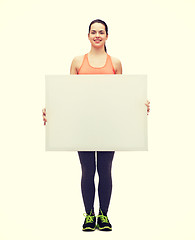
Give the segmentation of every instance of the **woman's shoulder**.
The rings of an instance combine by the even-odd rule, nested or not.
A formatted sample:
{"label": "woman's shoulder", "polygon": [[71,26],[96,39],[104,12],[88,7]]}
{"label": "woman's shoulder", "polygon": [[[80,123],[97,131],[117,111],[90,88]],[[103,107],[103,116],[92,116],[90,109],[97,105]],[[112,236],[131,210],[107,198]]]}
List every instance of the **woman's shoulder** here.
{"label": "woman's shoulder", "polygon": [[85,54],[83,55],[75,56],[74,60],[78,69],[79,69],[83,61]]}
{"label": "woman's shoulder", "polygon": [[73,59],[74,64],[75,63],[79,63],[82,62],[83,59],[85,55],[78,55],[80,56],[75,56]]}
{"label": "woman's shoulder", "polygon": [[120,60],[118,60],[120,59],[112,56],[110,56],[114,67],[116,74],[117,72],[121,74],[122,72],[122,65]]}
{"label": "woman's shoulder", "polygon": [[75,56],[72,61],[71,67],[71,71],[75,72],[79,72],[78,71],[83,61],[85,55],[78,55],[80,56]]}
{"label": "woman's shoulder", "polygon": [[121,61],[119,60],[120,59],[112,56],[110,56],[113,63],[117,64],[121,64]]}

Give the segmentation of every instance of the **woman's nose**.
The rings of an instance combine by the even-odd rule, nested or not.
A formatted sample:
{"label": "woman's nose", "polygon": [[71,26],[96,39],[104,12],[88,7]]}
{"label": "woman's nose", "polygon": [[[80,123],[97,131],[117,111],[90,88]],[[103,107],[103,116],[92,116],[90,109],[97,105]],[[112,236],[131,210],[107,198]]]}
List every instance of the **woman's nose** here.
{"label": "woman's nose", "polygon": [[99,36],[99,33],[97,31],[96,36]]}

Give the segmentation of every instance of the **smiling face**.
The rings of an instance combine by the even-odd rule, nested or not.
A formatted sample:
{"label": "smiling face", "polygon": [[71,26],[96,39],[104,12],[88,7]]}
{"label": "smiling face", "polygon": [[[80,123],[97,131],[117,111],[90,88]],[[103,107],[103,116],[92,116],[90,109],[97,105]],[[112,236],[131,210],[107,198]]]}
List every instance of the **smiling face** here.
{"label": "smiling face", "polygon": [[88,38],[92,45],[93,46],[97,48],[98,46],[98,48],[104,46],[106,41],[108,37],[108,35],[106,33],[105,26],[103,24],[99,23],[95,23],[91,25],[90,31],[88,35]]}

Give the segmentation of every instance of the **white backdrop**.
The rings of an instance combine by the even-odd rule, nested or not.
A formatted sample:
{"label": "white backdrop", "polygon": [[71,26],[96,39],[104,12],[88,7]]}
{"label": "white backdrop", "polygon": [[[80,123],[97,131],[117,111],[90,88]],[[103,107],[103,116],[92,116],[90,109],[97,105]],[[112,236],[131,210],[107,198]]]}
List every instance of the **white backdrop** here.
{"label": "white backdrop", "polygon": [[[0,139],[1,143],[0,160],[0,239],[5,240],[20,240],[81,239],[105,239],[117,239],[122,235],[129,239],[162,240],[183,239],[194,240],[195,210],[194,176],[195,165],[194,140],[195,130],[194,97],[195,77],[194,67],[195,57],[195,18],[194,14],[195,4],[194,0],[158,0],[138,1],[124,0],[117,2],[101,0],[94,2],[88,0],[67,2],[62,0],[49,1],[43,0],[1,0],[0,5],[0,82],[1,119],[0,126]],[[89,23],[98,17],[108,23],[109,37],[107,41],[107,49],[109,54],[119,58],[122,62],[124,74],[148,74],[148,97],[151,102],[151,111],[148,117],[149,152],[115,152],[112,171],[113,181],[113,190],[108,215],[113,227],[113,232],[105,233],[96,231],[90,234],[81,231],[84,220],[83,214],[84,210],[80,188],[81,170],[77,152],[45,152],[45,131],[42,119],[42,109],[44,105],[45,74],[69,74],[70,66],[73,57],[90,51],[90,45],[87,36]],[[98,199],[96,194],[95,205],[96,215],[98,210]],[[99,180],[96,174],[96,185]]]}

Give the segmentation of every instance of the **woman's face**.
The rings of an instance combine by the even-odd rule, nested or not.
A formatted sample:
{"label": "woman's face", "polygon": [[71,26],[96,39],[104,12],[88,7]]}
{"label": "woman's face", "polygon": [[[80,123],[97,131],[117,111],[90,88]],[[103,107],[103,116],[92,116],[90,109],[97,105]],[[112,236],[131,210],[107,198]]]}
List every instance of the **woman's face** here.
{"label": "woman's face", "polygon": [[105,26],[103,24],[99,23],[95,23],[91,25],[90,33],[88,34],[88,38],[93,46],[96,47],[100,47],[104,46],[106,41],[108,37],[108,35],[106,35]]}

